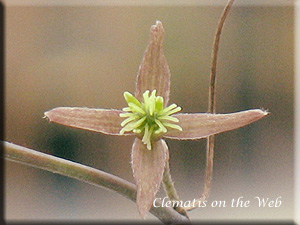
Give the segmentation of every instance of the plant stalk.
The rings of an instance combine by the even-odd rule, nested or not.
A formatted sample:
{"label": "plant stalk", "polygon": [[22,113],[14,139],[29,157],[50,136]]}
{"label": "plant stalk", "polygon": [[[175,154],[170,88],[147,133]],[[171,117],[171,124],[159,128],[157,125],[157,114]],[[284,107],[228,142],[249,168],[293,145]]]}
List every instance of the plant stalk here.
{"label": "plant stalk", "polygon": [[[27,165],[33,167],[42,169],[50,172],[55,173],[76,179],[83,182],[114,191],[135,202],[136,200],[136,186],[133,184],[123,179],[113,175],[91,167],[57,157],[36,151],[31,149],[7,142],[3,141],[4,151],[4,158],[8,160]],[[150,212],[165,224],[180,223],[184,224],[189,223],[189,220],[171,208],[165,207],[152,207]],[[157,205],[161,206],[161,202],[157,201]]]}
{"label": "plant stalk", "polygon": [[[169,165],[169,161],[167,159],[164,171],[163,178],[164,189],[167,194],[170,201],[180,201],[180,199],[178,195],[171,177]],[[188,218],[187,212],[186,212],[185,208],[179,206],[174,208],[177,212],[183,215]]]}
{"label": "plant stalk", "polygon": [[[226,5],[223,11],[218,24],[215,36],[212,53],[212,59],[209,90],[208,109],[208,113],[216,113],[216,85],[217,65],[218,53],[220,41],[221,33],[224,26],[224,23],[229,12],[235,0],[229,0]],[[204,189],[202,194],[198,201],[204,201],[208,198],[210,191],[212,177],[213,171],[214,146],[215,135],[207,136],[206,159],[206,167],[205,180]],[[190,207],[188,208],[184,208],[188,211],[195,209],[195,207]]]}

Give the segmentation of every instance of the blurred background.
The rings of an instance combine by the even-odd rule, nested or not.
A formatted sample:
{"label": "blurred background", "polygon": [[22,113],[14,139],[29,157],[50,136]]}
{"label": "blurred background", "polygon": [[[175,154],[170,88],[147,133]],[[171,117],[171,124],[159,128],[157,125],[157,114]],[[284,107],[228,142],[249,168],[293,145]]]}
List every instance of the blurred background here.
{"label": "blurred background", "polygon": [[[224,5],[172,6],[71,6],[7,6],[6,18],[5,140],[43,152],[94,167],[134,182],[130,164],[130,153],[133,137],[115,137],[53,124],[42,118],[44,112],[59,106],[71,106],[120,109],[126,105],[122,95],[124,91],[134,92],[136,74],[149,38],[149,28],[157,20],[161,20],[166,31],[164,45],[165,53],[172,74],[170,103],[175,103],[183,108],[183,112],[206,112],[212,47],[216,27],[223,8]],[[209,201],[224,200],[228,202],[241,196],[252,202],[249,208],[215,208],[209,207],[196,209],[189,214],[193,221],[232,220],[288,220],[293,218],[293,173],[294,68],[294,10],[292,5],[244,5],[236,2],[227,18],[221,39],[218,66],[217,91],[217,113],[226,113],[255,108],[264,108],[271,112],[268,117],[243,128],[217,135],[216,139],[213,180]],[[10,221],[44,221],[48,220],[71,221],[140,221],[136,205],[118,194],[58,175],[5,160],[5,220]],[[180,196],[184,201],[199,197],[202,192],[205,170],[205,140],[191,141],[168,140],[171,173]],[[282,204],[279,208],[259,208],[255,196],[274,199],[281,196]],[[150,213],[147,221],[158,221]],[[162,188],[157,197],[164,197]]]}

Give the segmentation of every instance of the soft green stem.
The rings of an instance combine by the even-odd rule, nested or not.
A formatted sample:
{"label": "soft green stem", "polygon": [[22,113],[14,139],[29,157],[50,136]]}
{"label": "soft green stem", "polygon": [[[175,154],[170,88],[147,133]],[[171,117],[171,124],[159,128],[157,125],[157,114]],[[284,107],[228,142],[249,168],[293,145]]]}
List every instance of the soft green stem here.
{"label": "soft green stem", "polygon": [[[16,162],[45,170],[51,172],[60,174],[69,177],[100,187],[115,191],[116,192],[135,202],[136,200],[136,186],[133,184],[125,180],[113,175],[84,165],[60,158],[43,153],[24,147],[7,142],[3,141],[4,151],[4,158]],[[167,224],[178,223],[189,223],[186,217],[181,215],[171,208],[163,207],[153,207],[150,211],[151,213],[163,222]],[[156,202],[157,204],[161,206],[161,202]]]}
{"label": "soft green stem", "polygon": [[[165,192],[167,193],[168,197],[171,201],[180,201],[180,199],[178,195],[171,177],[169,165],[169,161],[167,159],[163,176],[163,181]],[[188,217],[187,213],[185,209],[179,206],[174,209],[179,212],[181,214],[188,218]]]}

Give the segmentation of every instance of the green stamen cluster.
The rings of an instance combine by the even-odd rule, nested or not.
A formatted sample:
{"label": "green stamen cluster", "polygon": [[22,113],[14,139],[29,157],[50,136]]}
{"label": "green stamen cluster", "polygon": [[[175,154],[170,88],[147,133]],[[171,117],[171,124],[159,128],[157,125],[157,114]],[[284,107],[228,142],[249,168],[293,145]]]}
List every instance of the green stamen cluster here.
{"label": "green stamen cluster", "polygon": [[171,115],[180,111],[182,109],[175,104],[173,104],[165,108],[164,107],[164,99],[160,96],[156,96],[156,90],[152,90],[151,95],[149,90],[144,92],[143,97],[144,102],[138,101],[133,95],[128,92],[124,92],[124,97],[129,106],[122,109],[127,113],[121,113],[119,117],[129,117],[121,123],[122,128],[120,134],[131,131],[142,136],[142,142],[146,145],[148,150],[151,150],[151,141],[154,136],[158,136],[162,134],[167,132],[167,127],[178,130],[182,131],[182,129],[179,125],[173,124],[180,121],[176,118],[172,117]]}

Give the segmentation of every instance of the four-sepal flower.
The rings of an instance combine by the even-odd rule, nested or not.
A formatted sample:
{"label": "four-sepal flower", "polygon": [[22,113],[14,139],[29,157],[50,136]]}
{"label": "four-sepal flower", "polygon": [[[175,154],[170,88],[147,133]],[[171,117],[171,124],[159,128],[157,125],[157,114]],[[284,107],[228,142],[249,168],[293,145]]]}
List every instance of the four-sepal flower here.
{"label": "four-sepal flower", "polygon": [[168,138],[182,140],[204,138],[211,135],[235,129],[244,126],[260,119],[267,115],[267,112],[259,109],[250,110],[228,114],[190,113],[177,113],[182,109],[174,104],[167,106],[169,100],[170,84],[170,71],[163,52],[163,42],[164,30],[161,22],[157,21],[151,28],[150,33],[150,41],[144,54],[137,76],[135,96],[125,91],[124,96],[128,106],[122,110],[106,109],[96,109],[76,107],[61,107],[55,108],[45,113],[45,117],[49,119],[49,121],[72,127],[99,132],[112,135],[136,135],[133,145],[131,154],[133,175],[135,179],[137,187],[137,204],[140,215],[144,218],[151,207],[156,194],[161,184],[165,165],[169,157],[169,152],[167,144],[162,138]]}

